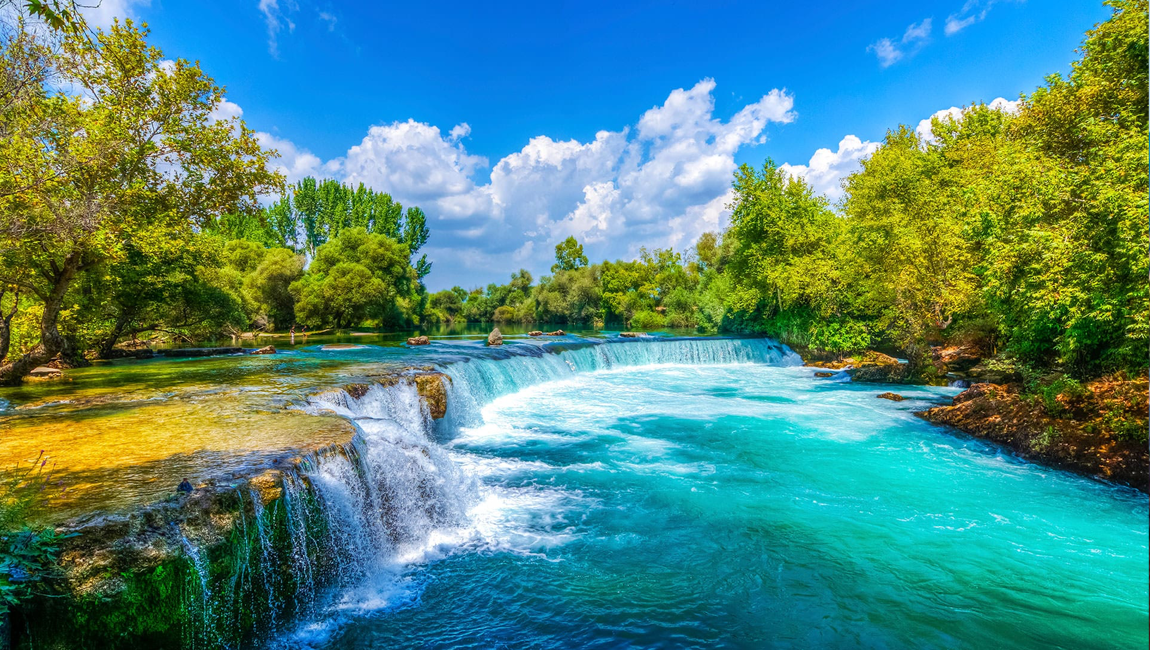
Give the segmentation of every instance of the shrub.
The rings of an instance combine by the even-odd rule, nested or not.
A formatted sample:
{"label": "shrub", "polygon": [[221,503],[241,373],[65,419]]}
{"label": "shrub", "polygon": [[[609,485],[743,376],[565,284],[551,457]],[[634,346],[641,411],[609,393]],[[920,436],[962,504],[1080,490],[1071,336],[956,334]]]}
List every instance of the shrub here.
{"label": "shrub", "polygon": [[664,327],[666,323],[665,318],[660,313],[644,310],[635,313],[630,322],[630,328],[640,330],[649,330],[660,329]]}

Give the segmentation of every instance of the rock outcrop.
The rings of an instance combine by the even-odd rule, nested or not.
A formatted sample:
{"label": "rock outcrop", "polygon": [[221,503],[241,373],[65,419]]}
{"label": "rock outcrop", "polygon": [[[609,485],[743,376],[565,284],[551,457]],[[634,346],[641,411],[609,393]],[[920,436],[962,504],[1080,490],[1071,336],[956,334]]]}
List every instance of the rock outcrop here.
{"label": "rock outcrop", "polygon": [[426,345],[430,344],[430,340],[428,336],[422,335],[417,337],[409,337],[406,342],[408,346],[419,346]]}
{"label": "rock outcrop", "polygon": [[1036,395],[1022,395],[1017,387],[999,384],[979,383],[955,397],[951,406],[936,407],[917,414],[930,422],[952,426],[971,435],[1001,444],[1025,458],[1148,491],[1150,461],[1146,438],[1149,383],[1144,379],[1130,380],[1109,378],[1089,383],[1081,390],[1059,394],[1048,402]]}
{"label": "rock outcrop", "polygon": [[53,379],[57,379],[63,377],[63,372],[59,369],[47,366],[41,366],[35,368],[29,372],[29,378],[38,380]]}
{"label": "rock outcrop", "polygon": [[498,346],[503,344],[503,338],[501,333],[498,328],[494,328],[487,338],[487,346]]}

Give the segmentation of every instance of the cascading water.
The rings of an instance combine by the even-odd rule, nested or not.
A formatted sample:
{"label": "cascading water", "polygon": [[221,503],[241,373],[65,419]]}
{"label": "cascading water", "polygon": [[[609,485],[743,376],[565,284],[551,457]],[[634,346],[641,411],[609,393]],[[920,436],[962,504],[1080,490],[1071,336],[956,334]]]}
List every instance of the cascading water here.
{"label": "cascading water", "polygon": [[[1005,640],[998,612],[1033,629],[1003,647],[1033,648],[1114,632],[1112,647],[1145,637],[1145,498],[1009,459],[983,443],[953,437],[909,414],[948,390],[904,387],[905,403],[873,399],[877,388],[815,379],[791,350],[764,339],[636,340],[476,348],[439,365],[449,379],[446,417],[435,422],[412,381],[371,387],[355,397],[340,389],[310,399],[307,409],[340,414],[358,430],[350,445],[304,459],[297,473],[285,473],[283,497],[264,510],[257,504],[242,565],[263,578],[233,581],[267,594],[267,633],[282,647],[572,646],[621,645],[692,647],[833,646],[912,647],[982,647]],[[1108,591],[1099,580],[1128,595],[1087,606],[1099,624],[1077,629],[1057,615],[1071,603]],[[1044,593],[1050,607],[1031,608],[1024,593]],[[285,633],[271,633],[289,619],[303,621]],[[387,618],[361,615],[383,607]],[[1067,498],[1088,506],[1067,510]],[[198,571],[204,560],[189,549]]]}
{"label": "cascading water", "polygon": [[[478,422],[483,404],[528,386],[592,371],[642,365],[753,363],[781,365],[801,364],[799,357],[785,347],[766,339],[702,339],[670,340],[643,339],[629,341],[587,342],[566,346],[515,346],[485,351],[486,356],[442,365],[449,378],[447,416],[437,427],[412,382],[372,386],[358,399],[339,389],[310,399],[308,409],[336,413],[354,422],[358,433],[345,453],[324,455],[304,465],[303,477],[286,477],[284,500],[291,539],[291,566],[297,585],[295,613],[306,620],[338,610],[380,606],[402,569],[434,555],[442,548],[458,548],[472,542],[495,547],[507,542],[489,529],[500,499],[516,500],[517,495],[485,495],[477,475],[483,469],[436,443],[436,436],[447,438],[459,426]],[[322,527],[307,521],[311,512],[305,505],[309,487],[317,502]],[[321,581],[315,575],[317,554],[323,555],[333,574]],[[317,580],[337,588],[324,600],[316,587]],[[298,643],[315,631],[307,625],[289,642]],[[311,539],[311,529],[325,529],[324,540]]]}

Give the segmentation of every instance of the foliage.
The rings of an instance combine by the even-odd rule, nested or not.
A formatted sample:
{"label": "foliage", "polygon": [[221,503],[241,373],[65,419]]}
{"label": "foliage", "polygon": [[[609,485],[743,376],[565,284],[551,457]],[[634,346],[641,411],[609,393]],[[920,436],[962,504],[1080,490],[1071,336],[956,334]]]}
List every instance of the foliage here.
{"label": "foliage", "polygon": [[65,538],[51,529],[36,529],[28,525],[29,516],[34,509],[42,507],[48,499],[62,488],[47,469],[47,461],[42,451],[40,456],[27,466],[19,466],[0,474],[0,617],[34,593],[43,583],[54,575],[58,543]]}
{"label": "foliage", "polygon": [[552,274],[561,271],[570,271],[587,266],[588,260],[583,251],[583,247],[573,236],[569,236],[557,245],[555,250],[556,264],[551,267]]}
{"label": "foliage", "polygon": [[814,349],[837,354],[841,358],[843,354],[866,350],[872,345],[872,339],[865,324],[850,320],[820,322],[813,327],[809,341],[809,346]]}

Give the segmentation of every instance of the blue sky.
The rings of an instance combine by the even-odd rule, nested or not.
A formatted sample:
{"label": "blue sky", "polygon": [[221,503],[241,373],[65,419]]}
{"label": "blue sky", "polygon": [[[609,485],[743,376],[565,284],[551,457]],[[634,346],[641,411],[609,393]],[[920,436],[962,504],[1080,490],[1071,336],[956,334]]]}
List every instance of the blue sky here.
{"label": "blue sky", "polygon": [[426,211],[431,218],[430,256],[436,264],[427,284],[433,289],[503,280],[520,265],[540,276],[550,265],[555,242],[572,233],[585,242],[591,259],[633,257],[640,245],[687,248],[701,232],[722,228],[732,166],[772,158],[836,198],[839,181],[898,123],[916,125],[938,111],[1031,91],[1049,73],[1067,70],[1085,30],[1109,14],[1099,1],[1074,0],[812,3],[719,2],[408,3],[389,7],[302,0],[243,0],[217,4],[186,0],[105,0],[94,20],[125,14],[150,24],[153,42],[169,56],[196,60],[228,90],[221,116],[240,116],[280,153],[289,180],[310,173],[370,184]]}

